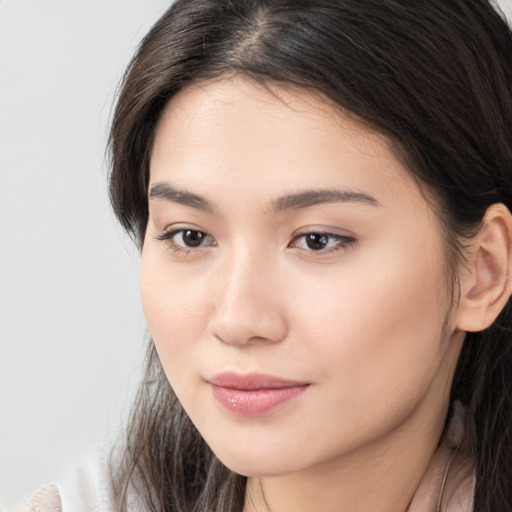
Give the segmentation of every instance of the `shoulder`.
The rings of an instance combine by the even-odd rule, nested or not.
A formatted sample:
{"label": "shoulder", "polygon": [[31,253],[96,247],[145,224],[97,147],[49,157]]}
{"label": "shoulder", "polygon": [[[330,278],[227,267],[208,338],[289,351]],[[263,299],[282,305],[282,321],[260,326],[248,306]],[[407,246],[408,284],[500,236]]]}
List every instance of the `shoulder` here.
{"label": "shoulder", "polygon": [[14,510],[13,512],[62,512],[62,505],[58,488],[52,484],[42,488],[32,495],[32,497],[27,501],[25,505]]}
{"label": "shoulder", "polygon": [[112,512],[116,510],[112,487],[108,459],[94,455],[87,458],[79,464],[69,469],[63,477],[57,478],[53,484],[44,487],[35,492],[23,506],[12,511],[13,512]]}
{"label": "shoulder", "polygon": [[67,471],[65,475],[57,480],[56,483],[62,507],[60,512],[113,512],[115,509],[115,504],[110,467],[108,457],[100,456],[95,454],[86,458],[73,468]]}
{"label": "shoulder", "polygon": [[[115,496],[113,485],[114,473],[118,462],[116,457],[95,454],[86,458],[79,464],[67,471],[63,477],[57,479],[54,484],[46,486],[34,493],[23,507],[14,510],[11,512],[114,512],[119,509]],[[128,512],[142,512],[146,510],[145,501],[132,489],[129,493],[127,507]]]}

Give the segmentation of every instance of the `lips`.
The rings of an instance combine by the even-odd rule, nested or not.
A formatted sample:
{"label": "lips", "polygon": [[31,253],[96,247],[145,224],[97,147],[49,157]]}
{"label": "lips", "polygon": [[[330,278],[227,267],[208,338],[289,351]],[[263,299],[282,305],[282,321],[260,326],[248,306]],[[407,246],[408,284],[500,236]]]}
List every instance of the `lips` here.
{"label": "lips", "polygon": [[258,416],[266,413],[301,395],[309,387],[309,383],[297,381],[292,381],[269,375],[255,373],[251,374],[238,374],[229,372],[216,375],[208,380],[214,397],[223,408],[234,414],[244,416]]}

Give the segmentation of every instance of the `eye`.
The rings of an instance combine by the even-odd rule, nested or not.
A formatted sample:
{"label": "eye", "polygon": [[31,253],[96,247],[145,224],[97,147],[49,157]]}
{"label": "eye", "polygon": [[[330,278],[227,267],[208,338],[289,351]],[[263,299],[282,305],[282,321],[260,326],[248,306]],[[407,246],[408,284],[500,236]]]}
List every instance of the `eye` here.
{"label": "eye", "polygon": [[198,247],[204,244],[205,240],[207,240],[208,236],[206,233],[200,231],[194,230],[182,230],[174,235],[175,242],[187,247]]}
{"label": "eye", "polygon": [[174,230],[168,231],[156,237],[157,240],[166,241],[169,248],[176,252],[183,251],[188,252],[192,250],[208,246],[214,245],[215,243],[214,239],[207,233],[203,231],[194,229],[176,229]]}
{"label": "eye", "polygon": [[309,232],[297,235],[292,242],[291,246],[303,250],[323,253],[327,253],[345,250],[356,242],[354,238],[337,234],[321,232]]}

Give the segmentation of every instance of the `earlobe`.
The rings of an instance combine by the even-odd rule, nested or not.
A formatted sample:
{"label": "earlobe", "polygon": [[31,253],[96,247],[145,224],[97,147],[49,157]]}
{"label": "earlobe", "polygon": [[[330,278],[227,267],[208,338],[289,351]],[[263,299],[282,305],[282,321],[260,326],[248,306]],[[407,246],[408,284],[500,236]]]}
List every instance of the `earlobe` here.
{"label": "earlobe", "polygon": [[456,315],[456,327],[460,330],[470,332],[480,331],[488,327],[492,324],[506,304],[512,292],[512,216],[508,209],[502,204],[495,204],[488,208],[482,222],[481,228],[468,248],[466,256],[467,260],[460,277],[460,287],[461,291],[460,300]]}

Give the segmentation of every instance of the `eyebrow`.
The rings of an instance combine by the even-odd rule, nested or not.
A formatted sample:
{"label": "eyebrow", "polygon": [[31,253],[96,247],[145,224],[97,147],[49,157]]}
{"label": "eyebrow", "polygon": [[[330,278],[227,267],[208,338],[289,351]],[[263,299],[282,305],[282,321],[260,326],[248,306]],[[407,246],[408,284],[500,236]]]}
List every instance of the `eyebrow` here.
{"label": "eyebrow", "polygon": [[[372,196],[365,193],[349,189],[341,189],[334,188],[328,189],[308,190],[296,193],[288,194],[276,199],[271,202],[270,213],[275,214],[287,211],[301,209],[323,204],[344,203],[358,203],[378,207],[382,206],[380,202]],[[205,198],[199,195],[183,190],[177,189],[164,182],[158,182],[151,187],[149,194],[150,198],[162,199],[200,210],[210,214],[215,214],[215,209],[211,203]]]}
{"label": "eyebrow", "polygon": [[277,199],[272,202],[271,209],[273,213],[278,213],[290,210],[306,208],[317,205],[337,203],[357,203],[380,207],[383,205],[374,197],[362,192],[348,189],[340,189],[334,188],[330,189],[308,190],[301,192],[287,195]]}
{"label": "eyebrow", "polygon": [[177,189],[164,182],[159,182],[152,186],[149,193],[149,198],[163,199],[172,202],[195,208],[210,214],[214,214],[214,209],[210,202],[202,196],[186,191]]}

